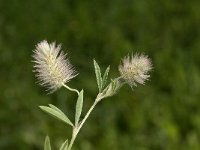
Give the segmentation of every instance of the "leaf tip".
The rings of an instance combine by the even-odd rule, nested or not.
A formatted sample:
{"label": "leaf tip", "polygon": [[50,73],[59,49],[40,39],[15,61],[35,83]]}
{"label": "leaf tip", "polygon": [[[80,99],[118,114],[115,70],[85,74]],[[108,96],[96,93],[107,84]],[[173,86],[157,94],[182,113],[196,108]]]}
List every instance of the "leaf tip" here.
{"label": "leaf tip", "polygon": [[37,106],[41,109],[42,109],[46,106]]}

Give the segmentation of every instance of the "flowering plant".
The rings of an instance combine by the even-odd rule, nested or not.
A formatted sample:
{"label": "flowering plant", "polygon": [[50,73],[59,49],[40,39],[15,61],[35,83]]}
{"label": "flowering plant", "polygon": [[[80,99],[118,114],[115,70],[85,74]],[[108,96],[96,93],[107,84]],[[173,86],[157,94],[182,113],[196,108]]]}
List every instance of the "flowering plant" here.
{"label": "flowering plant", "polygon": [[[43,111],[72,127],[72,135],[71,140],[68,141],[68,139],[61,145],[59,150],[71,150],[75,140],[80,130],[95,107],[102,99],[112,96],[117,93],[120,88],[126,83],[132,87],[138,85],[135,83],[144,84],[146,80],[150,77],[149,72],[152,68],[152,64],[150,59],[146,55],[142,54],[140,55],[138,54],[125,57],[119,67],[120,76],[114,79],[111,79],[110,83],[107,84],[110,67],[108,66],[105,72],[102,77],[100,68],[97,62],[94,59],[94,65],[97,83],[99,91],[94,102],[85,115],[81,121],[80,117],[82,113],[84,91],[71,88],[66,83],[70,81],[73,78],[77,76],[77,74],[75,70],[66,57],[66,55],[61,50],[61,45],[56,46],[56,43],[51,43],[50,45],[47,41],[43,41],[38,43],[34,52],[33,58],[34,58],[33,62],[35,63],[34,68],[34,72],[36,72],[36,76],[39,80],[39,84],[47,88],[47,92],[51,93],[55,92],[58,88],[65,87],[68,91],[76,92],[78,97],[76,103],[75,120],[73,123],[61,110],[55,106],[51,104],[47,106],[39,106]],[[47,135],[44,144],[44,150],[51,150],[51,146],[49,137]]]}

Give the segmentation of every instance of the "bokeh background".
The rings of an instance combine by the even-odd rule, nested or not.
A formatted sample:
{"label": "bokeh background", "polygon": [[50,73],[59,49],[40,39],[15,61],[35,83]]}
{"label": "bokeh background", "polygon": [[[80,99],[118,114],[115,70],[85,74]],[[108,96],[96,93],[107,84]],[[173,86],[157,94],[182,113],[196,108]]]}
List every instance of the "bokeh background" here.
{"label": "bokeh background", "polygon": [[193,150],[200,150],[200,27],[200,1],[195,0],[97,0],[19,0],[0,0],[0,150],[43,150],[44,137],[49,134],[54,150],[67,138],[71,137],[71,129],[39,110],[38,105],[54,104],[68,114],[69,118],[73,119],[76,94],[67,91],[63,88],[48,96],[44,88],[37,86],[33,71],[32,52],[38,42],[45,39],[52,42],[62,43],[62,47],[80,74],[68,84],[71,86],[85,89],[84,109],[84,114],[92,103],[97,89],[92,59],[96,58],[103,70],[109,65],[111,65],[110,79],[119,76],[118,68],[121,58],[130,53],[143,52],[151,57],[154,67],[150,81],[144,86],[139,86],[131,90],[128,86],[124,86],[117,95],[100,103],[84,126],[78,137],[73,150]]}

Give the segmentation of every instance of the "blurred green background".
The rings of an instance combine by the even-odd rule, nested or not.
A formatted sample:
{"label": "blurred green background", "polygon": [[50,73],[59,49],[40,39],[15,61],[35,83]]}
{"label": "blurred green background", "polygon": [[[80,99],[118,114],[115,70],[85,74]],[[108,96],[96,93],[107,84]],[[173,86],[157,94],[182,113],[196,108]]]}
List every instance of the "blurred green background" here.
{"label": "blurred green background", "polygon": [[50,137],[54,150],[67,138],[71,137],[71,129],[62,123],[48,116],[39,109],[37,105],[44,105],[51,103],[59,107],[73,119],[76,94],[67,91],[63,88],[48,96],[43,87],[37,86],[33,71],[32,51],[37,43],[42,40],[55,41],[64,45],[62,47],[80,74],[68,84],[71,86],[85,89],[84,109],[84,114],[92,103],[97,89],[92,59],[95,58],[104,70],[110,63],[111,67],[110,79],[119,76],[118,68],[121,58],[130,53],[143,52],[152,58],[154,69],[151,73],[151,80],[144,86],[139,86],[132,91],[128,86],[124,86],[116,96],[106,99],[98,105],[81,131],[74,146],[73,150],[189,150],[200,150],[200,144],[200,20],[200,1],[195,0],[97,0],[19,0],[0,0],[0,150],[43,150],[43,142],[47,133]]}

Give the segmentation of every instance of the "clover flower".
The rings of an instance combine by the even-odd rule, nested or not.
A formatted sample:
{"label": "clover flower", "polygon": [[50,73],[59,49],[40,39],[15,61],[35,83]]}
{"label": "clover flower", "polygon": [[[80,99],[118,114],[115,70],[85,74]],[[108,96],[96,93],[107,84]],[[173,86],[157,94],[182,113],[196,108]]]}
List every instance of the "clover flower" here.
{"label": "clover flower", "polygon": [[35,65],[34,66],[36,74],[37,79],[38,77],[39,83],[39,84],[47,88],[48,91],[53,92],[68,82],[77,75],[75,70],[73,68],[69,61],[66,57],[66,53],[65,55],[61,50],[61,45],[57,45],[57,47],[55,42],[49,44],[45,39],[44,41],[42,41],[36,45],[36,49],[32,52],[34,52],[34,55],[33,56]]}
{"label": "clover flower", "polygon": [[137,86],[136,82],[140,84],[144,84],[147,79],[151,76],[148,74],[151,69],[152,71],[152,64],[150,59],[146,55],[142,54],[134,54],[136,55],[127,56],[122,60],[122,64],[119,65],[119,71],[121,75],[121,76],[132,88],[133,84],[135,86]]}

